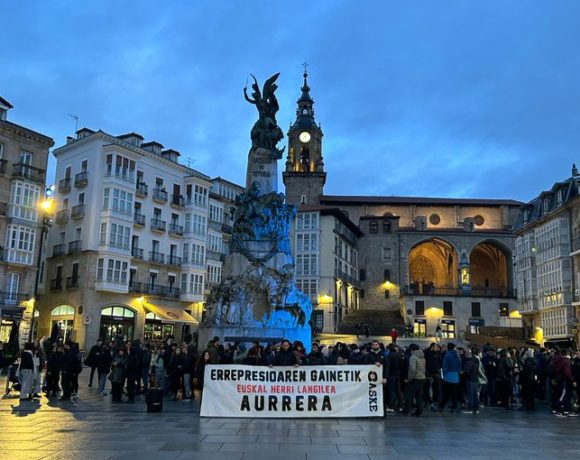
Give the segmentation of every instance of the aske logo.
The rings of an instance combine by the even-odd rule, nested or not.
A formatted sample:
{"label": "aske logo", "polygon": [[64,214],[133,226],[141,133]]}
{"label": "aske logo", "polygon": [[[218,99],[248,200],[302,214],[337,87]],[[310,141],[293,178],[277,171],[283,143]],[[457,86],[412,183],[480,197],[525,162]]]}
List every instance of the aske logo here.
{"label": "aske logo", "polygon": [[369,408],[370,412],[378,412],[378,384],[376,383],[379,379],[377,372],[373,371],[368,372],[369,390],[368,394],[369,396]]}

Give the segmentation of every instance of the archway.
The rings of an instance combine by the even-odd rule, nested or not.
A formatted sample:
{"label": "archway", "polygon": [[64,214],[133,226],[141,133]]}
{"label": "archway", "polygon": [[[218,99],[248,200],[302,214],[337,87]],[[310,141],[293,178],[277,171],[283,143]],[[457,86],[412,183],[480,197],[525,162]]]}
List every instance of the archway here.
{"label": "archway", "polygon": [[122,341],[133,340],[135,333],[135,312],[130,308],[120,305],[104,307],[101,311],[100,332],[99,337],[104,340],[111,341]]}
{"label": "archway", "polygon": [[436,238],[421,242],[413,247],[409,253],[409,288],[416,293],[430,294],[433,289],[445,290],[446,289],[452,289],[456,286],[457,274],[457,255],[455,250],[451,244],[446,241]]}
{"label": "archway", "polygon": [[471,275],[471,285],[473,291],[481,291],[490,295],[498,295],[502,292],[506,292],[508,288],[508,262],[510,259],[510,255],[508,251],[492,241],[486,241],[476,245],[471,251],[469,258]]}
{"label": "archway", "polygon": [[58,328],[58,334],[57,339],[65,341],[73,338],[74,328],[74,323],[75,307],[68,305],[60,305],[52,309],[51,314],[51,337],[56,334],[56,328]]}

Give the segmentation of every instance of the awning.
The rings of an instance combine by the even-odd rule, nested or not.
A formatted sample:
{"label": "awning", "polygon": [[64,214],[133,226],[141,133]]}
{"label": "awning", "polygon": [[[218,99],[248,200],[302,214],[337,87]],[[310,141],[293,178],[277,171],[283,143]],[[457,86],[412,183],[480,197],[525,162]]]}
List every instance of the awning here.
{"label": "awning", "polygon": [[194,319],[191,315],[184,311],[178,308],[172,307],[162,306],[158,306],[150,304],[146,304],[145,308],[159,317],[163,320],[173,322],[177,322],[193,324],[198,324],[198,321]]}

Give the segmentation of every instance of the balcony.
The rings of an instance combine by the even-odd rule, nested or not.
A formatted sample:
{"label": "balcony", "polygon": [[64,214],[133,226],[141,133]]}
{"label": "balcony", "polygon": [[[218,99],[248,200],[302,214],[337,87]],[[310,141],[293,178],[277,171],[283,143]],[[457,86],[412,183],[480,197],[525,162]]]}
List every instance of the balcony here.
{"label": "balcony", "polygon": [[165,259],[165,255],[162,253],[154,251],[150,251],[149,260],[150,262],[160,264],[164,264]]}
{"label": "balcony", "polygon": [[335,270],[335,276],[340,279],[351,285],[355,287],[360,288],[360,281],[355,278],[339,270]]}
{"label": "balcony", "polygon": [[135,226],[145,226],[145,215],[137,212],[135,212],[133,222]]}
{"label": "balcony", "polygon": [[171,255],[168,258],[168,265],[178,267],[182,266],[182,259],[183,258]]}
{"label": "balcony", "polygon": [[218,251],[213,250],[208,248],[207,250],[206,248],[206,258],[212,260],[218,261],[222,260],[222,256],[223,254]]}
{"label": "balcony", "polygon": [[[22,302],[30,299],[30,295],[25,293],[21,293],[5,291],[0,291],[0,306],[12,306],[20,304]],[[6,313],[8,312],[6,309]]]}
{"label": "balcony", "polygon": [[62,291],[63,287],[62,278],[57,278],[50,280],[50,291],[54,292],[58,291]]}
{"label": "balcony", "polygon": [[163,189],[155,188],[153,191],[152,199],[155,201],[162,203],[166,203],[168,200],[168,195],[167,191]]}
{"label": "balcony", "polygon": [[15,178],[20,178],[34,182],[44,184],[45,180],[45,170],[23,163],[14,163],[13,168],[12,176]]}
{"label": "balcony", "polygon": [[82,242],[81,240],[77,240],[69,242],[68,247],[68,255],[73,254],[81,252]]}
{"label": "balcony", "polygon": [[75,175],[75,179],[74,184],[76,188],[82,188],[88,185],[88,171],[83,171]]}
{"label": "balcony", "polygon": [[66,289],[75,289],[79,288],[79,277],[77,276],[73,277],[67,277],[66,280]]}
{"label": "balcony", "polygon": [[161,220],[156,218],[152,218],[151,221],[150,227],[151,231],[159,232],[162,233],[166,231],[166,221]]}
{"label": "balcony", "polygon": [[62,194],[63,194],[67,193],[71,191],[71,179],[69,178],[65,178],[61,180],[60,179],[58,186],[58,192]]}
{"label": "balcony", "polygon": [[6,173],[8,160],[4,159],[0,159],[0,174],[4,174]]}
{"label": "balcony", "polygon": [[173,194],[172,197],[171,202],[171,206],[178,209],[183,209],[185,206],[185,200],[183,196],[181,195],[177,195]]}
{"label": "balcony", "polygon": [[145,294],[153,296],[162,297],[179,298],[180,294],[180,289],[173,286],[152,285],[149,283],[145,283],[133,282],[129,284],[129,292],[134,293]]}
{"label": "balcony", "polygon": [[81,203],[71,208],[71,218],[74,220],[78,220],[84,218],[85,214],[85,204]]}
{"label": "balcony", "polygon": [[232,225],[224,223],[223,223],[221,227],[221,231],[224,233],[230,234],[233,232],[233,228]]}
{"label": "balcony", "polygon": [[135,193],[137,197],[145,198],[148,194],[148,186],[144,182],[140,182],[136,184],[136,189]]}
{"label": "balcony", "polygon": [[66,224],[69,220],[69,211],[68,209],[64,209],[62,210],[61,210],[56,213],[55,222],[58,224]]}
{"label": "balcony", "polygon": [[222,227],[222,223],[218,221],[212,219],[208,219],[208,227],[215,230],[219,232],[221,232]]}
{"label": "balcony", "polygon": [[132,257],[141,260],[143,260],[144,256],[144,251],[142,248],[134,247],[131,249],[131,253]]}
{"label": "balcony", "polygon": [[170,223],[169,226],[169,234],[178,235],[178,236],[182,236],[184,232],[184,227],[180,225],[174,223]]}
{"label": "balcony", "polygon": [[494,289],[482,287],[436,287],[429,284],[424,284],[422,285],[416,285],[406,286],[400,289],[400,296],[410,296],[461,297],[474,297],[497,298],[507,298],[516,299],[516,290],[506,289]]}
{"label": "balcony", "polygon": [[66,253],[66,245],[64,244],[53,245],[53,257],[55,257],[64,256]]}

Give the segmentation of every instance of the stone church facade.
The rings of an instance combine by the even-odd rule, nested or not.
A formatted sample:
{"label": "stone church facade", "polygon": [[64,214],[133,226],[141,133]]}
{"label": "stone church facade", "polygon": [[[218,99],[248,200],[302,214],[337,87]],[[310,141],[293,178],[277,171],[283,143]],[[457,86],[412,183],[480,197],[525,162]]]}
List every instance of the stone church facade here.
{"label": "stone church facade", "polygon": [[[410,197],[331,196],[323,194],[326,177],[324,165],[322,143],[323,132],[314,117],[313,102],[305,73],[300,97],[297,102],[296,120],[288,132],[288,154],[283,178],[287,201],[299,206],[299,213],[314,213],[339,215],[358,231],[349,233],[351,250],[356,254],[355,264],[350,264],[346,273],[336,244],[323,244],[336,239],[338,233],[334,225],[321,226],[318,264],[314,273],[321,281],[316,292],[310,291],[315,313],[324,318],[320,328],[326,332],[339,331],[341,322],[354,310],[400,311],[402,321],[420,336],[432,336],[439,325],[445,338],[462,337],[465,331],[477,332],[481,326],[515,326],[521,323],[517,310],[513,265],[514,237],[513,229],[519,215],[522,203],[513,200]],[[351,301],[344,302],[342,292],[345,288]],[[297,246],[297,232],[294,241],[298,257],[302,246]]]}

